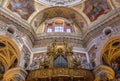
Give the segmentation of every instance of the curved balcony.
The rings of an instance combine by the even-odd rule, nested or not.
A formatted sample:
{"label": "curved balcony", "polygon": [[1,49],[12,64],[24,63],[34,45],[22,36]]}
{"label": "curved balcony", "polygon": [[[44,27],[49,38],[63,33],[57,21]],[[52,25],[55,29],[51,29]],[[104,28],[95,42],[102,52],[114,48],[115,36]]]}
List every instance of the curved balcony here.
{"label": "curved balcony", "polygon": [[[63,68],[52,68],[48,69],[41,69],[30,71],[30,72],[27,78],[27,81],[93,81],[93,75],[91,71],[83,69],[77,69]],[[85,77],[87,78],[84,78]]]}

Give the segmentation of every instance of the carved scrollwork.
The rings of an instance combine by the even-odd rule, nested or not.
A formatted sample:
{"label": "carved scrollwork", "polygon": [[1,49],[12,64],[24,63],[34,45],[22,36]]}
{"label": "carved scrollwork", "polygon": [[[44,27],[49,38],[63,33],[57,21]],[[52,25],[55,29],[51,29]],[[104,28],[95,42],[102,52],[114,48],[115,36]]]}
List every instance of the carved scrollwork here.
{"label": "carved scrollwork", "polygon": [[28,81],[31,79],[38,78],[46,78],[57,77],[61,76],[72,77],[85,77],[89,79],[86,81],[93,81],[93,79],[92,72],[84,69],[76,69],[62,68],[51,68],[49,69],[42,69],[34,70],[30,72],[27,78]]}
{"label": "carved scrollwork", "polygon": [[[55,58],[57,58],[57,57],[61,56],[60,58],[62,59],[64,59],[64,62],[65,60],[67,61],[66,63],[69,63],[67,64],[69,68],[72,68],[73,67],[73,58],[72,59],[73,51],[72,51],[72,47],[70,47],[68,46],[66,41],[63,41],[63,42],[58,42],[55,40],[55,41],[53,41],[53,43],[51,44],[51,46],[48,46],[48,51],[47,51],[47,59],[45,58],[43,63],[41,63],[43,66],[45,63],[44,62],[46,62],[47,59],[48,59],[49,62],[49,67],[53,67],[53,65]],[[44,64],[43,63],[44,63]],[[47,63],[48,64],[48,63]]]}
{"label": "carved scrollwork", "polygon": [[41,60],[40,64],[40,68],[49,68],[50,60],[51,59],[44,58],[44,59],[43,63]]}

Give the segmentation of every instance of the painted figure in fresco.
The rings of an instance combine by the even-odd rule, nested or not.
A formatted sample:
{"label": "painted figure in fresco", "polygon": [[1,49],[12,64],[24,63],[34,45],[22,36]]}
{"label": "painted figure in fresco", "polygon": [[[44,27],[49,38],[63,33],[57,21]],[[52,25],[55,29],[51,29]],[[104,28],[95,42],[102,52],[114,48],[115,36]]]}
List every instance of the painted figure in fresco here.
{"label": "painted figure in fresco", "polygon": [[116,0],[116,1],[120,3],[120,0]]}
{"label": "painted figure in fresco", "polygon": [[17,13],[24,19],[28,19],[28,18],[34,11],[34,9],[33,0],[10,0],[10,3],[8,7],[9,9]]}
{"label": "painted figure in fresco", "polygon": [[93,7],[91,15],[91,19],[93,20],[100,16],[100,15],[104,14],[105,10],[103,6],[98,4],[96,1],[93,5]]}
{"label": "painted figure in fresco", "polygon": [[86,3],[85,10],[84,11],[86,14],[86,16],[87,14],[91,21],[97,20],[96,19],[103,14],[106,14],[104,13],[108,12],[109,8],[108,7],[107,1],[105,0],[88,0]]}

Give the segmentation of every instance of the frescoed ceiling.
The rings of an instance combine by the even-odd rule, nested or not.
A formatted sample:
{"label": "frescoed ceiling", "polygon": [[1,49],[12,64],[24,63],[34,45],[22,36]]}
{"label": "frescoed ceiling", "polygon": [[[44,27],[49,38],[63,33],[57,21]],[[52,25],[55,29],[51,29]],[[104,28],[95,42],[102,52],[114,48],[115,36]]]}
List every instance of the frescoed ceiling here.
{"label": "frescoed ceiling", "polygon": [[80,2],[84,0],[35,0],[41,3],[48,4],[46,5],[59,6],[63,6],[72,5]]}
{"label": "frescoed ceiling", "polygon": [[[42,11],[35,16],[37,17],[33,17],[35,18],[31,21],[35,21],[35,22],[31,22],[34,24],[33,26],[35,27],[39,27],[41,23],[43,23],[45,20],[54,18],[58,17],[65,18],[69,20],[72,20],[73,22],[76,26],[81,28],[84,27],[84,24],[87,24],[85,20],[79,13],[72,9],[64,7],[50,7],[52,8],[48,8]],[[36,23],[36,21],[38,22],[36,26],[35,24],[33,23]]]}
{"label": "frescoed ceiling", "polygon": [[92,22],[93,21],[95,20],[100,16],[104,14],[105,14],[110,11],[110,7],[108,5],[107,0],[89,0],[85,2],[86,6],[85,4],[84,12],[89,18]]}
{"label": "frescoed ceiling", "polygon": [[18,13],[21,17],[22,18],[26,20],[28,19],[31,14],[35,11],[34,6],[34,0],[10,0],[10,2],[8,6],[8,10],[9,9],[14,12]]}
{"label": "frescoed ceiling", "polygon": [[[14,12],[20,15],[20,17],[26,20],[36,11],[35,6],[36,5],[35,2],[43,2],[39,4],[44,4],[42,3],[48,4],[53,6],[63,6],[63,5],[66,6],[66,5],[63,4],[67,4],[70,5],[74,3],[74,5],[77,1],[77,6],[79,2],[79,5],[84,4],[84,9],[83,11],[86,16],[88,16],[88,18],[92,21],[96,20],[98,17],[102,15],[108,13],[106,12],[110,11],[110,8],[108,2],[107,4],[107,0],[34,0],[36,1],[32,0],[10,0],[10,1],[7,6],[7,8],[13,12]],[[58,8],[57,12],[60,12],[61,12],[61,10],[59,11],[59,10]],[[119,3],[119,0],[117,0],[115,1]],[[52,11],[53,10],[49,10],[51,14]],[[56,5],[54,4],[58,4],[59,5]],[[65,10],[64,12],[66,12]],[[60,5],[59,4],[60,4],[62,5]],[[71,14],[71,11],[70,12]]]}
{"label": "frescoed ceiling", "polygon": [[120,7],[120,0],[112,0],[113,5],[116,7]]}
{"label": "frescoed ceiling", "polygon": [[[99,20],[99,18],[104,16],[112,10],[113,8],[118,7],[119,7],[120,1],[120,0],[7,0],[5,1],[1,0],[0,3],[0,4],[4,5],[2,7],[6,9],[8,13],[6,14],[11,15],[13,15],[16,19],[16,17],[20,19],[17,19],[23,21],[23,22],[28,24],[34,28],[34,27],[39,27],[41,23],[45,21],[47,19],[49,19],[57,17],[62,17],[67,19],[71,19],[75,24],[77,26],[82,29],[80,30],[82,31],[84,29],[84,30],[93,22],[97,20]],[[37,19],[37,26],[36,25],[32,25],[34,24]],[[78,7],[77,5],[82,5]],[[49,5],[46,4],[50,3],[49,4]],[[84,27],[86,27],[85,28],[81,28]],[[81,7],[83,8],[78,8]],[[4,4],[5,3],[7,4]]]}

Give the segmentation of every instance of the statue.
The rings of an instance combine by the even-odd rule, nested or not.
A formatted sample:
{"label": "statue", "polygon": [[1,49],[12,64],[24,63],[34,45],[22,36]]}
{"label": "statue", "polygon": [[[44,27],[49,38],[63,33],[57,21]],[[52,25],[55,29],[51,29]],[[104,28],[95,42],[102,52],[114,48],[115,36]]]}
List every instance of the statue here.
{"label": "statue", "polygon": [[74,66],[74,68],[81,68],[81,65],[79,59],[76,57],[75,57],[73,62]]}
{"label": "statue", "polygon": [[72,56],[73,52],[72,53],[72,48],[68,48],[66,52],[67,60],[68,60],[68,64],[69,68],[72,68],[73,66],[73,60]]}
{"label": "statue", "polygon": [[57,54],[62,54],[63,52],[62,48],[58,48],[57,50]]}
{"label": "statue", "polygon": [[53,48],[55,48],[57,44],[56,45],[56,40],[54,40],[54,42],[52,44]]}
{"label": "statue", "polygon": [[67,43],[64,39],[63,43],[65,48],[67,48]]}
{"label": "statue", "polygon": [[42,62],[40,62],[40,67],[43,68],[49,68],[49,60],[45,57],[44,61]]}
{"label": "statue", "polygon": [[53,62],[54,58],[53,53],[54,55],[54,50],[50,47],[48,47],[48,52],[47,52],[49,64],[49,67],[53,67]]}

